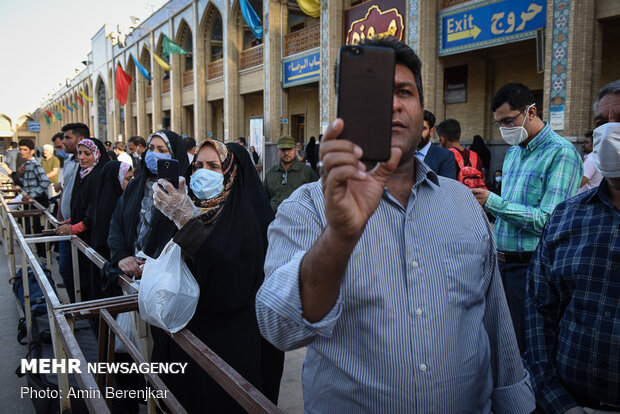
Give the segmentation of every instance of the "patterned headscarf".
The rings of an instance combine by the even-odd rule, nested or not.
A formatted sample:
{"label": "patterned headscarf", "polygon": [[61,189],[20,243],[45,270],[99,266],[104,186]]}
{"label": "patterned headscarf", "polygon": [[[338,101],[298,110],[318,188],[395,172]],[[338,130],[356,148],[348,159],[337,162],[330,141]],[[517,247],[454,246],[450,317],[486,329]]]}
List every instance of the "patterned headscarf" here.
{"label": "patterned headscarf", "polygon": [[149,135],[147,139],[147,149],[150,144],[152,140],[152,138],[157,137],[161,138],[165,143],[170,153],[171,157],[175,158],[174,157],[174,153],[171,146],[169,138],[168,138],[163,130],[160,130]]}
{"label": "patterned headscarf", "polygon": [[132,167],[132,166],[126,163],[122,162],[121,162],[119,167],[118,178],[119,183],[122,189],[123,182],[127,173]]}
{"label": "patterned headscarf", "polygon": [[228,150],[225,144],[217,140],[206,139],[197,146],[194,153],[194,161],[192,164],[192,173],[197,170],[195,163],[199,152],[205,145],[211,145],[217,151],[222,167],[222,172],[224,176],[223,191],[218,197],[203,201],[193,196],[193,203],[204,212],[200,217],[204,224],[210,224],[216,219],[230,192],[237,172],[237,166],[232,152]]}
{"label": "patterned headscarf", "polygon": [[96,144],[91,139],[85,138],[78,142],[78,146],[81,145],[87,147],[93,153],[94,157],[94,163],[89,167],[85,169],[80,169],[80,178],[83,179],[92,171],[99,161],[101,157],[101,154]]}

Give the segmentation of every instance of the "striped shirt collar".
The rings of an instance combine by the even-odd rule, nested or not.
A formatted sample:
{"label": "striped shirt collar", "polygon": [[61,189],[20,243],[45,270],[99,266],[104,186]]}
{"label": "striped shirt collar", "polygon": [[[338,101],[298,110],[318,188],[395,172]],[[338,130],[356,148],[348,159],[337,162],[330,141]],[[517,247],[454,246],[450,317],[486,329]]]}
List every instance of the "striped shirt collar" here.
{"label": "striped shirt collar", "polygon": [[436,173],[431,169],[425,163],[414,157],[415,167],[414,165],[415,173],[415,179],[414,184],[412,189],[417,187],[424,182],[432,183],[437,186],[440,186],[438,177]]}
{"label": "striped shirt collar", "polygon": [[[439,179],[436,173],[431,169],[423,162],[419,161],[418,157],[414,157],[415,167],[414,165],[415,175],[415,180],[413,185],[411,189],[411,194],[415,197],[418,189],[423,183],[427,183],[431,187],[433,186],[440,187]],[[396,202],[396,199],[391,196],[386,185],[384,189],[383,196],[384,199],[389,200]]]}

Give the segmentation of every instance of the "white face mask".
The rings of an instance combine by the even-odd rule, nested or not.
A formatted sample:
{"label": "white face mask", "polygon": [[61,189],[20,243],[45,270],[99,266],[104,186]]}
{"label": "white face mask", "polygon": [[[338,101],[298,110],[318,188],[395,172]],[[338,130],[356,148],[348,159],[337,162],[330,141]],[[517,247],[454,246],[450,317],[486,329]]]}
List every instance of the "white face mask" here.
{"label": "white face mask", "polygon": [[591,156],[601,173],[606,178],[615,178],[620,177],[620,123],[616,122],[610,122],[600,126],[593,131],[593,151]]}
{"label": "white face mask", "polygon": [[505,142],[511,145],[517,145],[528,139],[528,132],[523,126],[527,117],[528,112],[531,107],[536,104],[530,104],[524,112],[524,119],[522,125],[517,127],[499,127],[501,135]]}

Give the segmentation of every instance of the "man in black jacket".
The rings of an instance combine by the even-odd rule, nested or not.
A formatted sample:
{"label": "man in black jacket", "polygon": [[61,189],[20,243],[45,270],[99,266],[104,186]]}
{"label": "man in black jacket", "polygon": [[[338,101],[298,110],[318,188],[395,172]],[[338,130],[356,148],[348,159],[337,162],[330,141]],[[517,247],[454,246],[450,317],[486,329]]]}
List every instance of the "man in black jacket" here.
{"label": "man in black jacket", "polygon": [[416,156],[419,160],[423,161],[437,174],[452,179],[456,179],[456,164],[454,155],[449,151],[437,145],[431,145],[431,138],[434,134],[435,116],[430,111],[424,110],[424,126],[420,143],[416,152]]}

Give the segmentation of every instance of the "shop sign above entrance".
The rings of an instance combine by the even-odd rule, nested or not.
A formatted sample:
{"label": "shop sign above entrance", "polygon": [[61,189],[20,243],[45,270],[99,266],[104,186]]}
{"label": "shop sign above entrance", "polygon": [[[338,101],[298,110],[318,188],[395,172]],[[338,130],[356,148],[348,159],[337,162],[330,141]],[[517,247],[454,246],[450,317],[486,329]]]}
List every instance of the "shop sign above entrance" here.
{"label": "shop sign above entrance", "polygon": [[283,67],[283,88],[319,81],[321,71],[320,68],[320,51],[318,47],[309,51],[297,54],[290,57],[284,58],[282,63]]}
{"label": "shop sign above entrance", "polygon": [[406,9],[404,0],[374,0],[345,10],[345,36],[344,43],[347,45],[356,44],[367,38],[381,37],[391,37],[402,41],[405,29],[403,16]]}
{"label": "shop sign above entrance", "polygon": [[475,49],[479,49],[536,37],[536,30],[545,27],[546,19],[546,0],[489,0],[471,5],[447,10],[440,13],[439,18],[439,56],[454,54]]}
{"label": "shop sign above entrance", "polygon": [[28,122],[28,131],[31,132],[40,132],[40,122]]}

